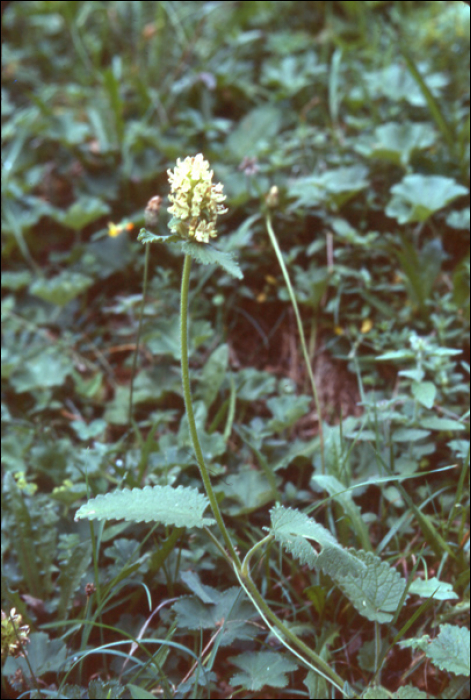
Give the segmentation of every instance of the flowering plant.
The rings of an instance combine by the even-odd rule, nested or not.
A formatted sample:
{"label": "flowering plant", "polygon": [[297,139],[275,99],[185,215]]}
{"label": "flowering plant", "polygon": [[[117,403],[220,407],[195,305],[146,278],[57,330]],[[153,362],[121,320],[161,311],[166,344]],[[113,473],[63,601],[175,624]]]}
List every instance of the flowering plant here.
{"label": "flowering plant", "polygon": [[169,224],[170,231],[184,239],[193,239],[201,243],[209,243],[210,239],[217,237],[216,224],[218,215],[228,211],[222,204],[226,198],[223,192],[223,187],[222,183],[212,184],[213,171],[209,169],[209,163],[204,158],[201,152],[193,157],[186,157],[183,161],[177,158],[177,164],[174,170],[167,170],[171,187],[169,198],[173,205],[168,210],[173,216]]}
{"label": "flowering plant", "polygon": [[1,614],[1,653],[2,663],[9,656],[17,657],[23,655],[22,644],[30,641],[28,636],[30,629],[28,625],[22,625],[22,616],[16,613],[16,609],[12,608],[8,616],[2,609]]}

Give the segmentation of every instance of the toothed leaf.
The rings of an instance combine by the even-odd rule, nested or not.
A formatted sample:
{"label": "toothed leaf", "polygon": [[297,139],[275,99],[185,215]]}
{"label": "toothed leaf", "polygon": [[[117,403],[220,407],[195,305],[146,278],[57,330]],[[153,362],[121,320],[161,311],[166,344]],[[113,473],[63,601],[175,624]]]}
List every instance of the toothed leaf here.
{"label": "toothed leaf", "polygon": [[203,517],[203,513],[209,502],[208,498],[192,488],[180,486],[176,488],[169,486],[147,486],[142,489],[120,490],[91,499],[78,510],[75,516],[76,521],[83,518],[103,520],[108,519],[122,519],[135,522],[160,522],[166,525],[174,525],[178,527],[200,527],[212,525],[215,520]]}
{"label": "toothed leaf", "polygon": [[227,273],[236,278],[243,279],[243,274],[240,269],[237,261],[232,253],[219,250],[208,243],[199,243],[192,241],[185,241],[182,245],[182,249],[184,253],[189,255],[198,262],[205,265],[212,264],[217,264],[224,269]]}

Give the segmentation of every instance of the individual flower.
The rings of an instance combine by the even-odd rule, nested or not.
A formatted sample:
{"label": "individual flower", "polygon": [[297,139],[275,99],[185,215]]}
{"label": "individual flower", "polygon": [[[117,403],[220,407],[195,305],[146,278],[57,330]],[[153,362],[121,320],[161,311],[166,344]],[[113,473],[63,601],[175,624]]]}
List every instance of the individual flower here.
{"label": "individual flower", "polygon": [[193,239],[201,243],[209,243],[210,239],[217,237],[216,224],[218,215],[228,211],[222,204],[226,198],[223,192],[223,187],[222,183],[212,184],[213,171],[209,169],[209,164],[200,153],[193,157],[188,157],[183,160],[177,159],[177,164],[174,170],[167,170],[171,189],[169,199],[173,205],[167,210],[174,216],[169,223],[169,227],[173,233],[185,239]]}
{"label": "individual flower", "polygon": [[12,608],[8,617],[2,609],[1,614],[1,657],[3,662],[7,656],[19,657],[18,656],[24,655],[22,647],[24,643],[30,641],[28,637],[30,629],[28,625],[22,625],[22,619],[21,615],[16,613],[16,609]]}

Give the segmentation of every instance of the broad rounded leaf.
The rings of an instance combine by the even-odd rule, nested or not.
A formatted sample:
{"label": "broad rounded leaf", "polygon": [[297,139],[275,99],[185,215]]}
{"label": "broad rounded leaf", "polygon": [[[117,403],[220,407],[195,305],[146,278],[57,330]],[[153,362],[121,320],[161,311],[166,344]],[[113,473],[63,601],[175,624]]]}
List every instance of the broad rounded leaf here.
{"label": "broad rounded leaf", "polygon": [[54,277],[49,279],[40,278],[36,280],[29,288],[30,293],[46,301],[60,306],[64,306],[89,288],[93,283],[93,279],[80,273],[68,271],[65,271]]}
{"label": "broad rounded leaf", "polygon": [[110,207],[99,198],[82,196],[79,200],[75,202],[64,212],[60,210],[56,210],[51,213],[51,216],[62,224],[75,230],[79,230],[98,219],[102,216],[109,213]]}
{"label": "broad rounded leaf", "polygon": [[402,181],[393,186],[391,190],[393,196],[386,209],[386,215],[396,219],[400,224],[426,221],[434,213],[445,207],[458,197],[468,193],[468,189],[451,178],[433,175],[412,174],[404,177]]}
{"label": "broad rounded leaf", "polygon": [[464,627],[458,627],[454,625],[446,624],[441,626],[439,635],[431,642],[426,651],[426,655],[431,659],[433,663],[441,669],[459,675],[466,676],[470,676],[470,630]]}

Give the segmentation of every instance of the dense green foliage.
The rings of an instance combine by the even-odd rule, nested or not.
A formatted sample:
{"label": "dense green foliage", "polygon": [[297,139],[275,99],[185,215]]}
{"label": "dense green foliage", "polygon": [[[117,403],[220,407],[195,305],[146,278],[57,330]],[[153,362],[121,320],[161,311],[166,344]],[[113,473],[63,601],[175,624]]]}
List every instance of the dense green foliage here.
{"label": "dense green foliage", "polygon": [[[249,697],[469,697],[469,131],[469,8],[461,2],[118,2],[13,2],[3,15],[2,88],[2,615],[2,681],[4,697]],[[198,435],[221,513],[245,569],[233,568],[207,505],[195,459],[181,383],[180,291],[183,257],[179,246],[159,239],[169,234],[168,170],[180,158],[201,153],[208,159],[227,196],[215,248],[195,246],[190,289],[190,376]],[[250,566],[251,581],[290,634],[301,640],[300,653],[256,604],[244,578]],[[297,299],[315,383],[314,393],[280,256],[284,258]],[[158,194],[163,200],[158,219],[138,238],[148,200]],[[135,364],[145,259],[150,269]],[[318,674],[309,651],[332,671]]]}

